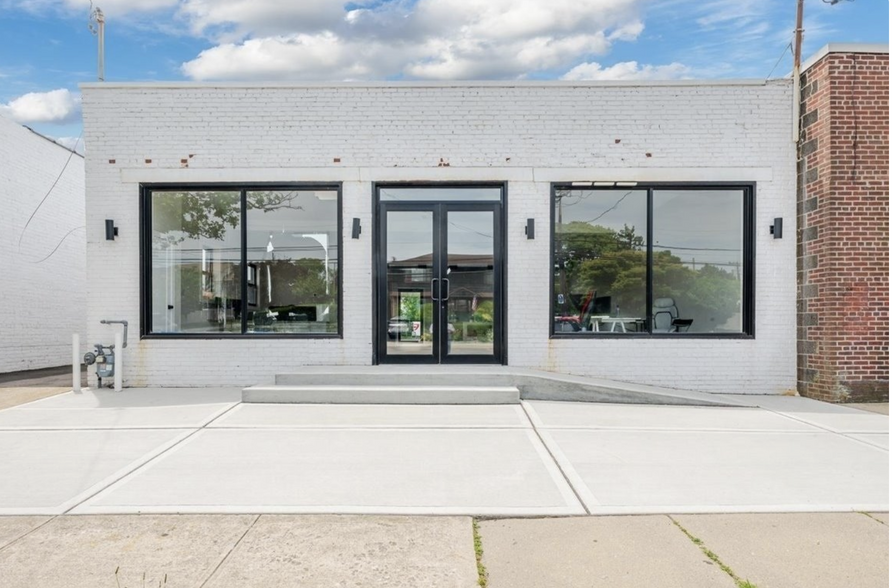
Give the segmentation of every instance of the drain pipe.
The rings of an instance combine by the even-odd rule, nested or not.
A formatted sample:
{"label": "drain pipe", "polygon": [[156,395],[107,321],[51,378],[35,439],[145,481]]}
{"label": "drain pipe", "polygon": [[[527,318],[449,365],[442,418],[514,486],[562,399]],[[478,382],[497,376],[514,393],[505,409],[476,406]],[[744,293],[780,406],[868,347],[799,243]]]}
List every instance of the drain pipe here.
{"label": "drain pipe", "polygon": [[119,350],[115,357],[114,376],[114,390],[118,392],[122,391],[123,385],[123,350],[127,345],[128,320],[104,320],[99,321],[102,324],[122,324],[124,328],[123,333],[119,332],[115,332],[115,349]]}

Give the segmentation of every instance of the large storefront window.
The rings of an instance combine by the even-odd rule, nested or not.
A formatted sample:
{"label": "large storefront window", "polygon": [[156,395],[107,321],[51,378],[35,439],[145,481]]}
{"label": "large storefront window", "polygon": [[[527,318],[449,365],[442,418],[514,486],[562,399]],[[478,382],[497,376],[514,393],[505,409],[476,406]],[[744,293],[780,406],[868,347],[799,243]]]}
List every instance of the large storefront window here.
{"label": "large storefront window", "polygon": [[241,298],[240,291],[241,259],[239,243],[241,230],[240,193],[231,191],[157,192],[151,198],[152,238],[151,272],[152,332],[202,333],[217,332],[240,333],[242,328],[238,316]]}
{"label": "large storefront window", "polygon": [[678,334],[743,335],[752,333],[751,281],[752,277],[751,233],[752,195],[751,187],[657,187],[602,188],[555,185],[553,193],[553,331],[554,335],[581,336],[652,334]]}
{"label": "large storefront window", "polygon": [[253,189],[247,187],[163,189],[147,188],[144,193],[146,225],[145,260],[144,334],[222,336],[248,334],[260,336],[336,336],[339,332],[340,252],[339,188],[335,186]]}

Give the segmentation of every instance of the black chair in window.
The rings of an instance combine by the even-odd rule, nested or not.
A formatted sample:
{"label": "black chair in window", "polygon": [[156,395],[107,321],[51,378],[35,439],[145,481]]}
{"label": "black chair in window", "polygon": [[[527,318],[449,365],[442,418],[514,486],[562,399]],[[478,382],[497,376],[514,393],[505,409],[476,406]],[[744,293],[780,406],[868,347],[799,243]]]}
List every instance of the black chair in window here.
{"label": "black chair in window", "polygon": [[693,319],[683,319],[679,318],[679,312],[677,307],[673,298],[655,298],[653,305],[653,332],[658,333],[669,333],[686,332],[693,323]]}

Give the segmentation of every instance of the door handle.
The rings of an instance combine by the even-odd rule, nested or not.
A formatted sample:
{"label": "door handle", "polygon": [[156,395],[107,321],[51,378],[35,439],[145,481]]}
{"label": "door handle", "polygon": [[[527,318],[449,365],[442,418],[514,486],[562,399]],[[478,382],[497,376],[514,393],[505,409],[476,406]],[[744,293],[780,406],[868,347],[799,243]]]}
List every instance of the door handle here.
{"label": "door handle", "polygon": [[442,298],[442,301],[446,301],[449,300],[450,294],[450,282],[448,278],[444,278],[443,280],[445,284],[446,293],[445,297]]}
{"label": "door handle", "polygon": [[439,278],[433,278],[431,281],[431,299],[434,301],[439,301],[440,299],[433,294],[437,291],[436,290],[434,284],[434,282],[439,282]]}

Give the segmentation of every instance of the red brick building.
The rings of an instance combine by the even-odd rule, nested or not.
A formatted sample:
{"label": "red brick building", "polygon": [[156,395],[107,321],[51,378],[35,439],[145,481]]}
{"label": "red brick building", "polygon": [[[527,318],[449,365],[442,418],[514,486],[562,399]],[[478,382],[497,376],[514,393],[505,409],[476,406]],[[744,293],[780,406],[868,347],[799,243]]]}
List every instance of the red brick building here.
{"label": "red brick building", "polygon": [[800,394],[830,402],[888,400],[889,368],[889,58],[887,45],[830,44],[804,63],[801,78],[800,138],[798,156],[798,268],[798,387]]}

